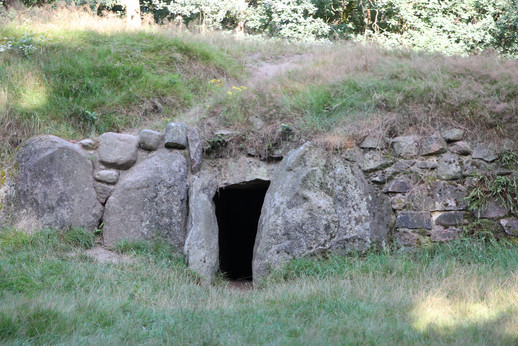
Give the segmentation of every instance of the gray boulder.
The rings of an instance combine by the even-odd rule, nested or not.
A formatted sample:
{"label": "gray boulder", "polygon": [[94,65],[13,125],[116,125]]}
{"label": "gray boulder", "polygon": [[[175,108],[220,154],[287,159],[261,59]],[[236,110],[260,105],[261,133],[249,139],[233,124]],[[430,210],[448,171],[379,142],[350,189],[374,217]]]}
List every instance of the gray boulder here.
{"label": "gray boulder", "polygon": [[273,268],[292,258],[328,251],[342,252],[354,249],[365,249],[374,244],[384,243],[393,220],[390,202],[386,196],[377,194],[371,185],[367,182],[359,169],[339,156],[330,157],[323,149],[315,147],[308,143],[288,154],[283,160],[275,173],[265,198],[259,222],[253,257],[253,276],[255,280],[267,274]]}
{"label": "gray boulder", "polygon": [[392,165],[392,163],[395,161],[391,158],[383,156],[380,152],[369,152],[361,157],[359,164],[361,169],[365,172],[372,172],[386,168]]}
{"label": "gray boulder", "polygon": [[119,172],[116,170],[100,170],[102,171],[97,171],[94,175],[95,180],[109,184],[116,184],[119,178]]}
{"label": "gray boulder", "polygon": [[459,141],[452,144],[448,146],[449,151],[455,154],[462,155],[470,155],[472,152],[472,150],[468,143],[467,143],[463,141]]}
{"label": "gray boulder", "polygon": [[518,219],[514,218],[510,218],[508,219],[502,219],[501,218],[500,223],[506,233],[509,235],[518,237]]}
{"label": "gray boulder", "polygon": [[178,149],[185,149],[187,146],[187,137],[188,129],[186,125],[179,123],[170,123],[166,126],[165,135],[165,147],[169,148]]}
{"label": "gray boulder", "polygon": [[384,146],[384,141],[382,137],[378,136],[368,136],[361,142],[362,143],[358,146],[363,149],[382,149]]}
{"label": "gray boulder", "polygon": [[70,143],[57,137],[48,135],[33,138],[26,142],[21,148],[17,156],[19,170],[14,189],[14,194],[9,197],[8,206],[10,210],[11,222],[15,227],[32,231],[47,227],[61,229],[78,226],[92,231],[98,227],[102,214],[102,206],[97,200],[92,174],[93,170],[92,163],[79,145]]}
{"label": "gray boulder", "polygon": [[148,158],[131,168],[120,180],[106,204],[104,218],[104,228],[103,233],[105,246],[112,247],[119,241],[126,239],[132,240],[149,239],[156,237],[164,238],[170,241],[172,245],[179,249],[183,248],[186,230],[187,212],[187,162],[183,155],[179,152],[162,149],[151,154]]}
{"label": "gray boulder", "polygon": [[163,137],[162,133],[155,131],[147,129],[145,129],[140,131],[139,136],[139,145],[142,149],[150,151],[154,151],[158,149],[162,143]]}
{"label": "gray boulder", "polygon": [[108,132],[103,134],[99,138],[99,146],[98,153],[100,162],[104,165],[108,167],[125,170],[131,167],[137,160],[139,139],[139,138],[135,136],[124,134],[120,134]]}

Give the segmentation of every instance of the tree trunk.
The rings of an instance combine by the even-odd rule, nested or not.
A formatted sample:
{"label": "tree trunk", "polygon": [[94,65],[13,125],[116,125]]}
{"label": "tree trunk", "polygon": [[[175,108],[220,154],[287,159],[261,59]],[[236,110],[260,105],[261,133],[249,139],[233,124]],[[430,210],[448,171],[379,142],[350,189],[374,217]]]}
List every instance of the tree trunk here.
{"label": "tree trunk", "polygon": [[141,26],[140,5],[139,0],[126,0],[126,10],[127,22],[128,26],[133,28],[137,28]]}

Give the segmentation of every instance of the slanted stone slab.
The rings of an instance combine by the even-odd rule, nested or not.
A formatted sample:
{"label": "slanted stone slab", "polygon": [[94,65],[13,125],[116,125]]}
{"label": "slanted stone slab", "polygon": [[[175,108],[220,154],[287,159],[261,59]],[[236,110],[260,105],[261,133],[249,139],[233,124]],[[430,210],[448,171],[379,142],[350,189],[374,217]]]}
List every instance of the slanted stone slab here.
{"label": "slanted stone slab", "polygon": [[392,158],[384,156],[378,152],[370,152],[363,155],[360,160],[359,164],[361,169],[365,172],[372,172],[386,168],[390,166],[394,161]]}
{"label": "slanted stone slab", "polygon": [[490,163],[494,161],[498,158],[496,151],[491,148],[487,145],[483,144],[478,144],[473,150],[472,157],[475,159],[479,159],[484,161]]}
{"label": "slanted stone slab", "polygon": [[413,136],[400,136],[402,137],[397,137],[392,140],[391,146],[394,152],[395,156],[407,159],[412,159],[417,157],[418,153],[418,147],[417,138]]}
{"label": "slanted stone slab", "polygon": [[142,149],[150,151],[154,151],[158,149],[163,141],[163,137],[162,133],[155,131],[147,129],[145,129],[140,131],[139,136],[139,145]]}
{"label": "slanted stone slab", "polygon": [[441,154],[446,152],[447,146],[446,142],[443,138],[436,136],[431,136],[423,139],[420,150],[420,155],[423,156],[436,155]]}
{"label": "slanted stone slab", "polygon": [[15,192],[13,197],[8,202],[8,207],[11,211],[12,221],[15,227],[31,231],[49,227],[60,229],[71,227],[83,227],[89,230],[96,229],[102,216],[102,206],[97,200],[92,174],[93,168],[92,163],[78,144],[73,144],[54,136],[39,136],[29,140],[21,147],[17,156],[19,170],[14,188]]}
{"label": "slanted stone slab", "polygon": [[509,218],[507,219],[502,219],[501,218],[500,223],[506,233],[509,235],[518,237],[518,219],[514,218]]}
{"label": "slanted stone slab", "polygon": [[411,184],[406,180],[401,179],[397,179],[388,184],[387,185],[383,190],[383,192],[388,193],[404,193],[408,192],[411,188]]}
{"label": "slanted stone slab", "polygon": [[180,152],[163,149],[151,153],[148,158],[131,168],[120,180],[107,202],[105,208],[103,233],[105,246],[114,247],[118,241],[150,239],[157,237],[166,239],[178,249],[182,249],[184,244],[186,232],[187,210],[187,161]]}
{"label": "slanted stone slab", "polygon": [[432,229],[431,216],[429,212],[406,212],[399,212],[397,215],[395,227],[397,228],[420,229]]}
{"label": "slanted stone slab", "polygon": [[455,128],[456,129],[450,129],[442,132],[441,134],[445,141],[449,143],[451,142],[455,142],[460,141],[463,139],[464,135],[464,130]]}
{"label": "slanted stone slab", "polygon": [[452,144],[450,144],[448,148],[451,153],[461,155],[470,155],[472,152],[472,150],[468,143],[467,143],[463,141],[459,141]]}
{"label": "slanted stone slab", "polygon": [[188,145],[187,138],[188,129],[186,125],[179,123],[170,123],[166,126],[164,143],[166,148],[179,149],[185,149]]}
{"label": "slanted stone slab", "polygon": [[119,173],[117,170],[109,169],[110,170],[105,170],[97,171],[94,175],[95,180],[109,184],[116,184],[119,178]]}
{"label": "slanted stone slab", "polygon": [[187,136],[188,136],[189,152],[190,159],[191,163],[191,172],[195,174],[201,169],[202,164],[202,160],[203,148],[201,139],[198,132],[195,128],[189,128]]}
{"label": "slanted stone slab", "polygon": [[131,135],[108,132],[99,137],[100,142],[98,152],[100,162],[107,167],[125,170],[131,167],[137,161],[139,138]]}
{"label": "slanted stone slab", "polygon": [[382,149],[384,146],[384,142],[382,138],[378,136],[368,136],[361,142],[362,143],[358,146],[363,149]]}

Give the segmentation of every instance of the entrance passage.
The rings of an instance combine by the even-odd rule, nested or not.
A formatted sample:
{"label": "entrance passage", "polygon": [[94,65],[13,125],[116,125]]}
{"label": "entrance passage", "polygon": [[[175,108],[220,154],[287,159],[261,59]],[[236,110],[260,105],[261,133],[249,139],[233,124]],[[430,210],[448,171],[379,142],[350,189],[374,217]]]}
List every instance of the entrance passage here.
{"label": "entrance passage", "polygon": [[252,263],[253,251],[257,230],[258,223],[265,195],[270,182],[261,180],[255,180],[244,183],[229,186],[218,190],[214,198],[219,231],[219,251],[220,269],[226,276],[229,280],[252,280]]}

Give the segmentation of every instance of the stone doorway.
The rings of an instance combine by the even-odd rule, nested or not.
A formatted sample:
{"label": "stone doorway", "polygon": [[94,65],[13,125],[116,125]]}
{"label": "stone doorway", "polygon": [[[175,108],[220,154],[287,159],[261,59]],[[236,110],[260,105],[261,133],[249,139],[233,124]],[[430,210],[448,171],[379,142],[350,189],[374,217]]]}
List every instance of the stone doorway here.
{"label": "stone doorway", "polygon": [[270,184],[270,181],[260,180],[254,180],[247,182],[241,183],[228,186],[218,189],[213,199],[216,209],[216,214],[219,231],[218,235],[219,247],[219,267],[228,279],[241,281],[252,280],[252,265],[253,253],[259,218],[261,214],[261,210],[267,190]]}

